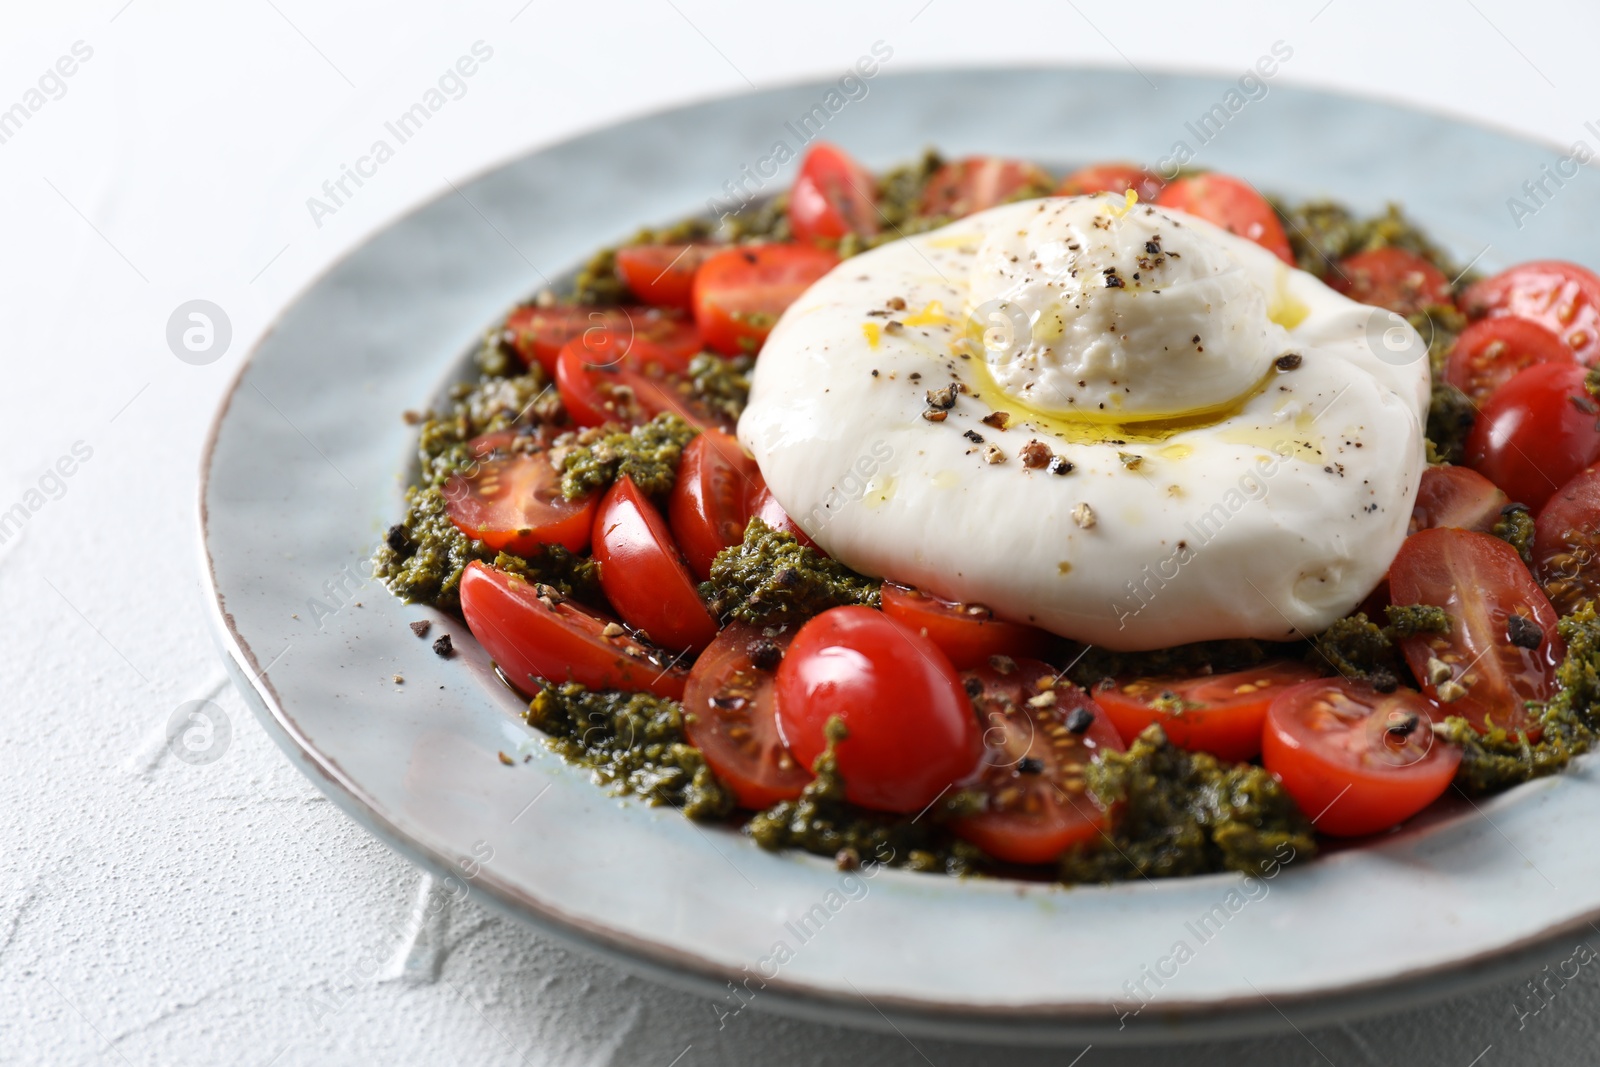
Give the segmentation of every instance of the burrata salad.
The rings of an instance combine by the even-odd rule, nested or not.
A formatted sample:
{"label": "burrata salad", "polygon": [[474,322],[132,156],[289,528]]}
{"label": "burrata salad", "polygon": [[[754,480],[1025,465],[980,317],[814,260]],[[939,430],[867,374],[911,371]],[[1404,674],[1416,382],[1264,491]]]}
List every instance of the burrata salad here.
{"label": "burrata salad", "polygon": [[643,230],[512,312],[484,339],[472,372],[430,411],[406,413],[419,430],[420,469],[375,564],[395,595],[460,616],[553,749],[607,786],[747,835],[765,849],[800,848],[840,864],[1087,882],[1238,870],[1261,876],[1313,855],[1327,838],[1364,838],[1561,768],[1595,745],[1600,684],[1600,373],[1600,277],[1576,263],[1535,260],[1486,277],[1466,273],[1395,207],[1369,218],[1327,200],[1289,205],[1230,175],[1195,171],[1164,180],[1132,164],[1096,164],[1059,177],[1027,160],[936,155],[875,174],[834,145],[813,145],[789,190],[738,213]]}

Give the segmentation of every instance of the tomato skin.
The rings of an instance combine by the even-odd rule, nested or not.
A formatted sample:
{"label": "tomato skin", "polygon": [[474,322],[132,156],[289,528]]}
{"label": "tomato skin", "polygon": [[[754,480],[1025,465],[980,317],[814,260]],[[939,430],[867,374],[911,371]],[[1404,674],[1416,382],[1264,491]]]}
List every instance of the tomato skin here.
{"label": "tomato skin", "polygon": [[714,557],[721,549],[740,543],[750,515],[749,502],[764,486],[758,467],[734,437],[717,430],[706,430],[691,441],[684,451],[677,478],[668,502],[668,520],[691,571],[701,580],[707,580]]}
{"label": "tomato skin", "polygon": [[693,283],[700,265],[719,250],[716,246],[701,244],[633,245],[618,249],[615,255],[616,271],[636,297],[653,306],[689,310],[692,306]]}
{"label": "tomato skin", "polygon": [[811,548],[822,555],[826,555],[795,521],[790,517],[773,495],[770,489],[764,483],[756,488],[749,505],[750,518],[759,518],[774,531],[786,532],[794,536],[800,545]]}
{"label": "tomato skin", "polygon": [[1460,307],[1471,318],[1510,316],[1527,319],[1545,327],[1562,339],[1576,360],[1592,366],[1600,355],[1600,277],[1586,268],[1569,262],[1548,260],[1523,263],[1469,287],[1461,296]]}
{"label": "tomato skin", "polygon": [[1329,287],[1360,303],[1382,307],[1402,315],[1411,315],[1430,306],[1451,304],[1451,283],[1436,266],[1418,254],[1397,247],[1386,247],[1357,253],[1340,261],[1328,281]]}
{"label": "tomato skin", "polygon": [[1489,532],[1501,517],[1502,510],[1512,501],[1506,494],[1486,478],[1469,467],[1444,465],[1427,467],[1422,475],[1407,534],[1423,529],[1443,527]]}
{"label": "tomato skin", "polygon": [[[1129,742],[1151,724],[1160,724],[1170,742],[1187,750],[1208,752],[1226,761],[1240,762],[1254,759],[1260,752],[1263,724],[1269,705],[1282,690],[1317,677],[1317,671],[1301,663],[1282,661],[1222,675],[1182,677],[1114,679],[1096,686],[1093,695],[1124,741]],[[1173,695],[1194,706],[1175,713],[1154,708],[1151,702],[1164,695]]]}
{"label": "tomato skin", "polygon": [[1585,600],[1600,599],[1600,468],[1592,467],[1578,474],[1547,502],[1537,515],[1533,553],[1535,572],[1557,612],[1564,616],[1578,609]]}
{"label": "tomato skin", "polygon": [[[1004,675],[989,664],[962,673],[982,723],[985,751],[974,788],[987,793],[987,811],[951,822],[952,831],[998,859],[1013,863],[1034,864],[1051,862],[1073,845],[1096,838],[1109,823],[1109,814],[1092,799],[1085,789],[1084,766],[1105,751],[1124,751],[1123,741],[1096,703],[1081,689],[1065,681],[1057,682],[1055,669],[1040,661],[1021,659]],[[1078,708],[1093,716],[1085,728],[1075,734],[1069,726]],[[1047,690],[1054,694],[1054,704],[1034,708],[1029,702]]]}
{"label": "tomato skin", "polygon": [[451,475],[442,487],[450,520],[462,533],[494,549],[525,556],[539,552],[544,545],[555,544],[577,553],[588,548],[596,500],[594,494],[569,502],[561,492],[561,474],[538,445],[539,437],[506,432],[477,438],[470,444],[476,458]]}
{"label": "tomato skin", "polygon": [[[1429,604],[1444,609],[1453,619],[1449,634],[1425,633],[1402,639],[1401,650],[1426,695],[1442,704],[1444,715],[1461,715],[1481,732],[1492,726],[1537,735],[1523,702],[1547,700],[1556,690],[1555,672],[1566,650],[1556,628],[1558,615],[1513,548],[1490,534],[1441,528],[1421,531],[1405,540],[1388,574],[1395,605]],[[1449,682],[1466,687],[1466,694],[1451,702],[1441,699],[1441,684],[1429,680],[1428,661],[1436,657],[1452,670]],[[1533,650],[1510,642],[1508,616],[1519,614],[1543,636]]]}
{"label": "tomato skin", "polygon": [[[1280,781],[1319,832],[1338,837],[1364,836],[1390,828],[1427,807],[1449,787],[1461,758],[1460,750],[1434,739],[1429,702],[1410,689],[1382,695],[1368,685],[1338,677],[1307,682],[1281,692],[1268,709],[1262,743],[1262,762]],[[1416,724],[1405,734],[1390,732],[1389,725],[1395,722]]]}
{"label": "tomato skin", "polygon": [[1572,352],[1560,338],[1544,327],[1530,320],[1512,317],[1483,318],[1468,325],[1455,341],[1444,368],[1444,379],[1481,404],[1520,371],[1539,363],[1570,363],[1573,359]]}
{"label": "tomato skin", "polygon": [[1524,369],[1503,386],[1483,406],[1466,442],[1465,461],[1516,500],[1536,510],[1569,479],[1600,457],[1600,408],[1584,389],[1585,367],[1572,363],[1546,363]]}
{"label": "tomato skin", "polygon": [[1066,176],[1052,195],[1065,196],[1087,195],[1101,192],[1124,193],[1130,188],[1134,189],[1140,202],[1154,204],[1165,184],[1161,178],[1133,164],[1119,163],[1105,163],[1084,167]]}
{"label": "tomato skin", "polygon": [[934,643],[873,609],[847,605],[828,610],[805,623],[796,634],[777,672],[777,719],[788,748],[805,765],[810,767],[826,748],[825,728],[830,717],[841,717],[848,733],[835,749],[847,799],[870,809],[903,813],[918,813],[949,787],[974,772],[982,750],[979,724],[956,671]]}
{"label": "tomato skin", "polygon": [[963,217],[995,206],[1032,187],[1042,192],[1052,184],[1049,175],[1031,163],[997,157],[977,156],[946,163],[928,179],[919,209],[923,216]]}
{"label": "tomato skin", "polygon": [[756,353],[785,309],[841,261],[835,252],[810,245],[774,243],[733,247],[711,257],[702,266],[695,279],[693,300],[695,320],[711,350],[727,355]]}
{"label": "tomato skin", "polygon": [[1055,641],[1052,635],[1035,627],[999,620],[985,607],[956,603],[894,582],[885,582],[882,587],[882,609],[884,613],[925,636],[941,648],[959,671],[988,664],[990,656],[1005,655],[1015,658],[1036,658],[1044,655]]}
{"label": "tomato skin", "polygon": [[835,241],[851,233],[864,238],[874,235],[879,230],[876,203],[876,183],[871,173],[840,148],[828,143],[818,143],[808,151],[790,193],[788,213],[793,233],[797,240],[811,242],[820,240]]}
{"label": "tomato skin", "polygon": [[1239,179],[1217,173],[1209,173],[1180,178],[1167,184],[1156,200],[1157,205],[1185,212],[1259,244],[1292,266],[1294,261],[1290,245],[1281,222],[1273,208],[1253,187]]}
{"label": "tomato skin", "polygon": [[757,657],[768,659],[782,654],[792,634],[764,635],[761,628],[737,623],[723,629],[701,655],[691,670],[683,699],[686,739],[701,751],[719,779],[734,792],[741,807],[756,811],[799,796],[813,775],[786,748],[776,722],[775,675],[769,662],[764,669],[755,662]]}
{"label": "tomato skin", "polygon": [[615,620],[568,599],[540,601],[541,587],[474,560],[463,572],[460,589],[462,611],[470,630],[510,682],[524,692],[531,691],[534,678],[558,683],[572,680],[591,688],[647,691],[671,699],[682,699],[688,671],[670,665],[668,658],[624,633],[608,639],[603,630]]}
{"label": "tomato skin", "polygon": [[631,351],[619,356],[615,345],[580,338],[566,345],[557,363],[554,379],[563,404],[572,421],[586,428],[613,422],[625,427],[640,425],[665,412],[675,413],[693,426],[702,428],[726,426],[726,419],[701,409],[679,391],[684,379],[653,363],[637,364]]}
{"label": "tomato skin", "polygon": [[624,477],[615,482],[601,503],[593,525],[594,558],[600,567],[600,584],[607,598],[628,624],[648,634],[652,641],[666,649],[699,651],[707,646],[717,634],[717,623],[701,600],[694,581],[661,514],[630,478]]}
{"label": "tomato skin", "polygon": [[554,375],[561,351],[572,341],[586,337],[598,345],[600,334],[610,334],[619,339],[624,350],[636,342],[648,342],[659,354],[670,355],[684,366],[700,347],[699,335],[680,313],[644,306],[595,307],[572,305],[559,305],[550,307],[523,306],[514,310],[507,319],[505,329],[519,355],[529,364],[538,363],[549,375]]}

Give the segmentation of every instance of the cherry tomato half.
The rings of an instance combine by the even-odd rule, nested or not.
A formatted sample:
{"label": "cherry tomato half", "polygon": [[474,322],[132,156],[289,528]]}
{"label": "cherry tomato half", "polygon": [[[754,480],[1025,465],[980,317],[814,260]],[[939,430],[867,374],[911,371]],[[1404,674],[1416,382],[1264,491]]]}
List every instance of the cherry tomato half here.
{"label": "cherry tomato half", "polygon": [[720,250],[717,246],[704,244],[662,244],[658,245],[636,245],[618,249],[615,256],[616,272],[636,297],[652,306],[691,309],[694,279],[701,264]]}
{"label": "cherry tomato half", "polygon": [[670,699],[682,699],[688,671],[671,665],[671,657],[629,635],[615,620],[564,597],[554,590],[474,561],[464,570],[460,586],[462,612],[469,627],[509,682],[525,693],[531,691],[536,678],[557,682],[574,681],[591,688],[647,691]]}
{"label": "cherry tomato half", "polygon": [[700,651],[716,636],[717,624],[699,596],[696,585],[660,512],[627,476],[614,483],[601,503],[593,527],[594,557],[600,568],[600,584],[607,598],[627,623],[648,635],[652,642],[667,649]]}
{"label": "cherry tomato half", "polygon": [[1436,266],[1418,254],[1397,247],[1387,247],[1358,253],[1339,261],[1328,280],[1329,287],[1358,302],[1387,309],[1402,315],[1410,315],[1430,306],[1451,304],[1450,282]]}
{"label": "cherry tomato half", "polygon": [[847,734],[835,749],[847,799],[868,808],[901,813],[919,813],[949,787],[973,773],[982,751],[979,723],[959,677],[945,655],[932,642],[874,609],[846,605],[831,609],[806,622],[796,634],[777,671],[777,717],[783,737],[796,758],[809,768],[826,747],[825,726],[834,715],[843,721]]}
{"label": "cherry tomato half", "polygon": [[1492,395],[1482,407],[1466,443],[1465,462],[1507,492],[1512,499],[1536,510],[1569,479],[1600,457],[1600,407],[1584,388],[1585,367],[1574,363],[1544,363],[1522,370]]}
{"label": "cherry tomato half", "polygon": [[1164,185],[1162,179],[1133,164],[1107,163],[1084,167],[1066,176],[1056,190],[1054,195],[1067,196],[1086,195],[1100,192],[1123,193],[1130,188],[1134,189],[1141,203],[1155,203]]}
{"label": "cherry tomato half", "polygon": [[757,487],[749,505],[749,515],[753,518],[760,518],[767,526],[776,531],[789,533],[794,536],[800,545],[811,548],[820,554],[826,555],[795,521],[787,513],[773,495],[770,489],[764,483]]}
{"label": "cherry tomato half", "polygon": [[1533,553],[1535,572],[1558,614],[1567,615],[1578,609],[1584,601],[1600,598],[1600,468],[1589,468],[1574,477],[1546,503],[1537,516]]}
{"label": "cherry tomato half", "polygon": [[692,572],[702,581],[708,578],[714,557],[723,549],[740,543],[750,516],[749,502],[764,486],[758,467],[733,436],[716,430],[707,430],[693,439],[685,449],[668,505],[668,518],[673,533]]}
{"label": "cherry tomato half", "polygon": [[819,239],[835,241],[851,233],[864,238],[878,233],[878,215],[876,207],[876,182],[872,175],[843,150],[832,144],[818,143],[808,151],[789,196],[788,213],[793,233],[797,240],[811,242]]}
{"label": "cherry tomato half", "polygon": [[615,343],[604,340],[609,334],[571,341],[556,362],[555,379],[559,395],[570,418],[580,426],[592,427],[614,422],[626,427],[642,424],[667,411],[700,428],[725,426],[728,420],[706,411],[685,395],[683,378],[654,363],[639,364],[631,352],[618,357]]}
{"label": "cherry tomato half", "polygon": [[1444,527],[1489,532],[1501,517],[1502,510],[1511,502],[1509,497],[1485,477],[1468,467],[1443,465],[1427,467],[1423,472],[1408,531],[1414,533],[1422,529]]}
{"label": "cherry tomato half", "polygon": [[840,263],[836,252],[809,245],[776,243],[729,248],[711,257],[701,267],[695,279],[693,302],[695,319],[709,348],[726,355],[756,353],[781,315],[806,289]]}
{"label": "cherry tomato half", "polygon": [[1468,325],[1456,339],[1445,364],[1443,378],[1481,405],[1500,387],[1522,370],[1539,363],[1569,363],[1573,361],[1572,352],[1560,338],[1544,327],[1530,320],[1511,317],[1481,319]]}
{"label": "cherry tomato half", "polygon": [[1094,701],[1079,687],[1055,680],[1057,672],[1045,663],[1020,659],[1004,673],[989,665],[962,674],[982,724],[985,750],[976,788],[986,794],[986,811],[951,822],[952,831],[1000,860],[1029,864],[1050,862],[1072,845],[1096,838],[1108,824],[1108,815],[1085,790],[1085,765],[1105,751],[1123,751],[1123,741]]}
{"label": "cherry tomato half", "polygon": [[1531,320],[1549,329],[1564,341],[1578,361],[1592,365],[1600,355],[1600,277],[1581,265],[1560,261],[1534,261],[1522,264],[1470,286],[1461,296],[1460,305],[1470,318],[1511,316]]}
{"label": "cherry tomato half", "polygon": [[1097,685],[1093,695],[1123,739],[1129,742],[1149,725],[1160,724],[1170,742],[1184,749],[1209,752],[1226,761],[1250,761],[1260,752],[1263,722],[1269,705],[1284,689],[1317,677],[1317,671],[1301,663],[1283,661],[1222,675],[1183,677],[1155,677],[1112,680]]}
{"label": "cherry tomato half", "polygon": [[1414,691],[1402,689],[1383,695],[1364,683],[1331,678],[1307,682],[1281,692],[1268,710],[1262,744],[1262,760],[1320,832],[1339,837],[1362,836],[1390,828],[1427,807],[1449,787],[1461,758],[1460,750],[1434,739],[1429,703]]}
{"label": "cherry tomato half", "polygon": [[741,806],[755,811],[798,796],[813,776],[786,748],[776,723],[774,670],[789,641],[789,636],[767,637],[760,627],[735,624],[725,628],[703,652],[690,673],[684,696],[685,732],[690,743],[700,750],[719,779],[733,790]]}
{"label": "cherry tomato half", "polygon": [[657,355],[669,355],[683,365],[702,347],[698,333],[680,312],[642,306],[617,306],[601,307],[568,305],[547,307],[526,306],[515,309],[508,318],[505,327],[517,351],[528,364],[537,363],[549,374],[554,375],[560,352],[573,340],[586,336],[594,338],[601,333],[608,333],[621,340],[621,351],[638,341],[649,343]]}
{"label": "cherry tomato half", "polygon": [[1045,654],[1053,641],[1052,635],[1035,627],[998,620],[987,607],[949,601],[910,587],[886,581],[882,587],[882,611],[927,637],[942,649],[958,669],[974,668],[987,664],[991,656],[1038,657]]}
{"label": "cherry tomato half", "polygon": [[1443,705],[1445,715],[1461,715],[1480,731],[1495,726],[1511,731],[1530,730],[1531,724],[1524,702],[1545,700],[1555,692],[1555,671],[1566,650],[1556,628],[1558,616],[1513,547],[1489,534],[1443,528],[1420,531],[1405,540],[1388,573],[1395,605],[1428,604],[1444,609],[1451,617],[1451,630],[1445,634],[1423,633],[1401,640],[1402,652],[1425,693]]}
{"label": "cherry tomato half", "polygon": [[1050,176],[1038,167],[1028,162],[997,157],[971,157],[945,164],[931,176],[924,189],[919,212],[925,216],[962,217],[995,206],[1030,190],[1042,195],[1052,184]]}
{"label": "cherry tomato half", "polygon": [[478,438],[470,445],[477,459],[452,474],[442,488],[448,516],[462,533],[494,549],[524,556],[535,554],[543,545],[556,544],[578,553],[588,548],[596,500],[594,493],[576,500],[566,500],[561,489],[561,475],[540,445],[540,436],[504,432]]}
{"label": "cherry tomato half", "polygon": [[1180,178],[1167,184],[1156,200],[1157,205],[1188,213],[1261,245],[1289,264],[1294,264],[1291,248],[1281,222],[1272,206],[1253,187],[1239,179],[1219,174],[1210,173]]}

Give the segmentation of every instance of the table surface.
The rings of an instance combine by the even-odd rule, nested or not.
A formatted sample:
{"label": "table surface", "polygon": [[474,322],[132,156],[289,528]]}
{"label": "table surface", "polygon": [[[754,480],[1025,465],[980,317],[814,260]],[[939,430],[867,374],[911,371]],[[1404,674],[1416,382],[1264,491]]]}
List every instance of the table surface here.
{"label": "table surface", "polygon": [[[395,932],[434,889],[422,874],[358,828],[286,763],[229,685],[209,635],[195,536],[196,469],[207,425],[241,358],[280,308],[336,258],[401,211],[492,163],[577,131],[679,102],[841,72],[877,40],[893,46],[892,66],[1064,62],[1241,74],[1278,40],[1294,48],[1281,80],[1387,96],[1572,145],[1600,115],[1594,8],[1475,0],[1430,8],[1357,0],[1199,5],[1150,0],[1135,6],[934,0],[765,6],[646,0],[603,14],[588,5],[509,0],[442,5],[294,0],[102,0],[6,7],[0,18],[0,114],[20,101],[27,115],[13,131],[1,125],[0,345],[9,386],[0,396],[9,439],[0,453],[0,513],[22,505],[21,533],[0,528],[0,602],[10,635],[0,669],[0,819],[7,890],[0,899],[0,1061],[58,1063],[744,1064],[758,1061],[875,1064],[1408,1064],[1591,1063],[1600,1003],[1594,968],[1535,994],[1529,977],[1421,1011],[1255,1040],[1172,1049],[1000,1050],[822,1027],[751,1010],[738,1013],[575,953],[471,902],[443,907],[414,936]],[[329,213],[307,205],[477,41],[493,53],[436,120]],[[197,298],[222,307],[233,333],[223,358],[199,367],[176,359],[166,339],[173,309]],[[169,719],[190,700],[212,700],[226,720],[209,762],[182,762],[166,746]]]}

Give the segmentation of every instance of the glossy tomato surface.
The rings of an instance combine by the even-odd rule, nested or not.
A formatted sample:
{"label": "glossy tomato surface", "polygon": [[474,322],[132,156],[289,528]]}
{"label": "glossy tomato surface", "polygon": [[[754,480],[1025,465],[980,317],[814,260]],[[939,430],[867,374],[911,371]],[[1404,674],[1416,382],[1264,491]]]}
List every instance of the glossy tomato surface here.
{"label": "glossy tomato surface", "polygon": [[695,319],[710,349],[728,355],[756,353],[781,315],[808,287],[840,263],[836,252],[810,245],[775,243],[739,246],[718,253],[703,263],[695,279],[693,301]]}
{"label": "glossy tomato surface", "polygon": [[1208,173],[1180,178],[1166,185],[1156,201],[1159,206],[1175,209],[1202,219],[1261,245],[1289,264],[1295,263],[1282,223],[1273,208],[1252,186],[1242,180],[1221,174]]}
{"label": "glossy tomato surface", "polygon": [[789,196],[788,213],[794,238],[801,241],[836,241],[849,233],[868,238],[877,232],[879,220],[876,204],[876,181],[868,171],[838,146],[819,142],[808,151]]}
{"label": "glossy tomato surface", "polygon": [[476,458],[452,473],[442,488],[448,516],[463,534],[498,550],[524,556],[535,554],[545,545],[555,544],[577,553],[587,549],[597,498],[592,494],[569,502],[561,491],[561,475],[552,464],[537,435],[523,435],[506,432],[478,438],[471,444]]}
{"label": "glossy tomato surface", "polygon": [[1600,598],[1600,468],[1589,468],[1574,477],[1544,505],[1537,517],[1533,553],[1536,574],[1558,614],[1570,614],[1587,601]]}
{"label": "glossy tomato surface", "polygon": [[1572,363],[1545,363],[1526,368],[1498,389],[1482,407],[1467,440],[1464,461],[1506,492],[1514,500],[1536,510],[1575,474],[1600,458],[1600,407],[1584,388],[1585,367]]}
{"label": "glossy tomato surface", "polygon": [[1564,261],[1534,261],[1522,264],[1470,286],[1461,296],[1460,306],[1472,318],[1509,316],[1527,319],[1543,326],[1561,338],[1578,361],[1592,365],[1600,355],[1600,278],[1587,268]]}
{"label": "glossy tomato surface", "polygon": [[559,354],[571,341],[587,336],[594,340],[604,333],[620,340],[619,348],[625,350],[637,339],[667,351],[683,355],[683,362],[699,348],[699,335],[681,312],[638,305],[606,306],[557,305],[548,307],[527,306],[516,308],[507,319],[506,328],[513,346],[527,363],[537,363],[549,374],[554,374]]}
{"label": "glossy tomato surface", "polygon": [[816,544],[782,507],[769,488],[763,483],[756,491],[749,505],[750,517],[759,518],[769,527],[774,530],[788,533],[794,536],[798,543],[821,553],[822,551]]}
{"label": "glossy tomato surface", "polygon": [[684,694],[685,733],[690,743],[701,751],[719,779],[733,790],[741,807],[758,811],[784,800],[796,799],[813,776],[786,748],[776,722],[775,671],[792,634],[765,635],[760,627],[733,624],[721,631],[692,668]]}
{"label": "glossy tomato surface", "polygon": [[940,647],[959,670],[986,665],[992,656],[1003,655],[1018,658],[1036,658],[1045,655],[1053,641],[1052,635],[1035,627],[998,620],[987,607],[950,601],[898,583],[885,582],[882,587],[882,611],[927,637]]}
{"label": "glossy tomato surface", "polygon": [[709,429],[693,439],[685,449],[668,503],[668,518],[674,536],[692,572],[702,581],[708,578],[714,557],[724,548],[741,543],[750,514],[750,500],[765,487],[757,465],[732,435]]}
{"label": "glossy tomato surface", "polygon": [[1269,705],[1283,690],[1316,677],[1317,671],[1299,662],[1280,661],[1233,673],[1187,677],[1141,677],[1111,680],[1094,688],[1094,698],[1127,743],[1149,726],[1158,723],[1172,743],[1187,750],[1209,752],[1226,761],[1250,761],[1260,752],[1263,724]]}
{"label": "glossy tomato surface", "polygon": [[1437,267],[1420,255],[1397,247],[1388,247],[1357,253],[1340,261],[1327,279],[1330,287],[1358,302],[1384,308],[1407,316],[1431,306],[1451,304],[1451,289],[1449,281]]}
{"label": "glossy tomato surface", "polygon": [[607,598],[628,624],[647,634],[652,642],[666,649],[698,651],[708,645],[718,632],[716,622],[699,596],[694,579],[673,540],[666,520],[630,478],[624,477],[615,482],[598,507],[593,530],[594,558],[600,568],[600,582]]}
{"label": "glossy tomato surface", "polygon": [[617,273],[636,297],[650,305],[688,310],[691,306],[694,279],[701,264],[719,250],[716,246],[703,244],[633,245],[618,249],[615,256]]}
{"label": "glossy tomato surface", "polygon": [[1481,404],[1522,370],[1540,363],[1569,363],[1573,361],[1573,353],[1561,339],[1545,327],[1533,321],[1512,317],[1483,318],[1468,325],[1456,339],[1445,364],[1443,379]]}
{"label": "glossy tomato surface", "polygon": [[1503,509],[1512,502],[1505,493],[1482,475],[1468,467],[1448,465],[1433,465],[1424,469],[1408,532],[1414,533],[1422,529],[1447,527],[1487,532],[1499,521]]}

